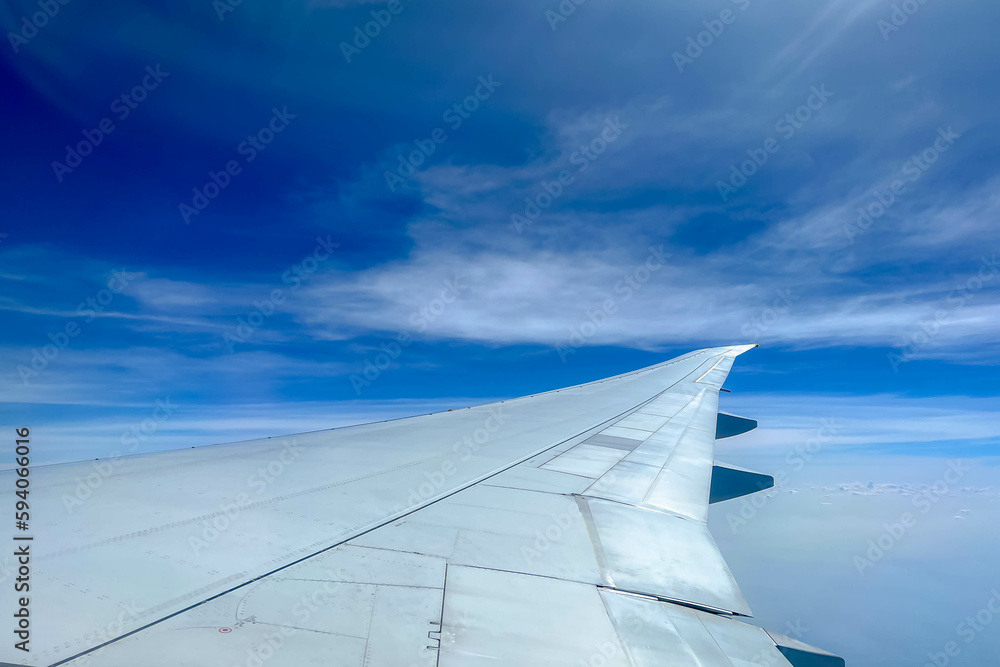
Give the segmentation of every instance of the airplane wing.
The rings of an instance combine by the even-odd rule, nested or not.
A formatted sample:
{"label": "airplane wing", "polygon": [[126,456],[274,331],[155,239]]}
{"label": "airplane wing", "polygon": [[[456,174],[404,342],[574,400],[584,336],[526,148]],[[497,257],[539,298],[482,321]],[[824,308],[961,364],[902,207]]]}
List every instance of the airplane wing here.
{"label": "airplane wing", "polygon": [[[714,440],[750,430],[757,422],[718,412],[719,392],[736,356],[753,346],[704,349],[645,369],[569,388],[443,413],[284,437],[31,469],[29,541],[29,557],[8,557],[2,566],[8,621],[18,630],[0,646],[0,664],[117,667],[416,667],[545,666],[590,667],[843,665],[844,660],[741,620],[752,614],[706,526],[708,502],[741,496],[774,484],[770,477],[714,462]],[[30,587],[21,603],[11,591],[22,576]],[[1,488],[14,489],[16,474],[0,473]]]}

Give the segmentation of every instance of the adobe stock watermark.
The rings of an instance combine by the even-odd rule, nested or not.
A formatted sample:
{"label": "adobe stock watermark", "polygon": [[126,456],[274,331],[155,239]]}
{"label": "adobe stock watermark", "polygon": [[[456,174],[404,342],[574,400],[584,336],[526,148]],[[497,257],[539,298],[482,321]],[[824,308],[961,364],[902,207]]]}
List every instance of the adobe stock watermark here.
{"label": "adobe stock watermark", "polygon": [[561,23],[565,23],[576,11],[578,7],[582,6],[588,0],[561,0],[558,4],[555,9],[548,9],[544,12],[544,16],[549,24],[552,31],[555,32]]}
{"label": "adobe stock watermark", "polygon": [[[403,185],[436,151],[438,147],[448,141],[449,137],[444,128],[438,126],[424,138],[414,140],[415,149],[408,152],[402,152],[397,155],[398,165],[394,171],[384,170],[384,176],[387,186],[394,193],[397,186]],[[484,101],[489,100],[502,83],[495,80],[492,73],[477,78],[477,85],[471,94],[448,108],[442,113],[442,119],[452,131],[458,131]]]}
{"label": "adobe stock watermark", "polygon": [[234,12],[236,8],[242,4],[243,0],[213,0],[212,7],[214,9],[218,19],[222,23],[225,19],[227,14]]}
{"label": "adobe stock watermark", "polygon": [[[608,641],[604,641],[598,643],[592,644],[591,651],[588,657],[579,659],[576,664],[580,667],[605,667],[615,661],[621,655],[621,660],[628,660],[624,655],[620,644]],[[584,642],[588,640],[581,638]]]}
{"label": "adobe stock watermark", "polygon": [[120,443],[126,448],[124,452],[120,450],[112,450],[106,458],[95,460],[90,465],[93,471],[84,476],[75,477],[77,484],[72,495],[65,493],[60,497],[68,514],[73,514],[76,509],[84,504],[124,462],[124,456],[137,453],[139,447],[157,432],[162,424],[172,417],[179,406],[169,398],[157,400],[149,416],[131,426],[121,434]]}
{"label": "adobe stock watermark", "polygon": [[310,254],[283,272],[281,276],[282,283],[291,287],[286,288],[273,288],[264,299],[252,301],[253,309],[247,315],[236,318],[236,326],[231,330],[223,333],[222,338],[227,350],[231,353],[235,352],[237,344],[249,342],[257,330],[261,329],[272,316],[280,310],[280,306],[285,302],[290,293],[294,292],[318,270],[322,264],[328,260],[340,244],[332,241],[330,235],[325,238],[317,237],[317,245]]}
{"label": "adobe stock watermark", "polygon": [[849,242],[853,244],[857,237],[870,231],[876,221],[885,215],[907,190],[907,183],[915,183],[936,163],[942,153],[947,152],[961,136],[950,127],[938,129],[938,136],[931,145],[914,155],[902,165],[899,176],[893,180],[883,193],[876,189],[872,192],[874,201],[858,208],[856,223],[846,223],[842,228]]}
{"label": "adobe stock watermark", "polygon": [[247,477],[245,484],[248,490],[237,493],[231,501],[220,504],[216,512],[202,521],[200,534],[188,536],[188,545],[196,557],[213,544],[236,523],[244,511],[255,503],[255,499],[262,495],[276,479],[283,475],[288,468],[300,458],[303,448],[294,437],[280,451],[276,456]]}
{"label": "adobe stock watermark", "polygon": [[[130,603],[118,602],[119,611],[116,618],[92,633],[91,639],[97,646],[122,636],[129,630],[139,626],[142,617],[148,614],[149,610],[141,608],[134,600]],[[91,664],[107,650],[108,646],[102,646],[72,661],[82,667],[86,667]]]}
{"label": "adobe stock watermark", "polygon": [[454,442],[449,456],[443,460],[440,466],[435,470],[424,472],[424,480],[416,486],[409,489],[405,505],[396,504],[390,513],[397,514],[421,505],[441,493],[449,481],[461,470],[461,464],[470,460],[475,453],[494,440],[496,436],[507,422],[508,417],[503,411],[504,405],[498,404],[489,408],[486,416],[481,425]]}
{"label": "adobe stock watermark", "polygon": [[29,15],[22,16],[20,24],[20,30],[16,32],[11,31],[7,33],[8,40],[15,54],[19,53],[21,47],[26,44],[59,13],[62,7],[68,5],[72,0],[38,0],[37,5],[40,10]]}
{"label": "adobe stock watermark", "polygon": [[[608,297],[596,309],[586,309],[584,322],[570,328],[570,332],[565,342],[556,343],[556,349],[562,363],[566,363],[568,357],[582,347],[606,325],[610,317],[619,311],[619,297]],[[653,275],[662,269],[672,255],[664,252],[662,246],[649,247],[649,254],[645,261],[629,271],[613,285],[614,294],[620,295],[620,303],[626,303],[649,282]]]}
{"label": "adobe stock watermark", "polygon": [[[785,467],[774,473],[774,490],[786,485],[792,476],[800,472],[809,463],[813,461],[834,438],[839,430],[834,418],[822,418],[815,434],[803,443],[798,444],[787,453],[784,459]],[[728,526],[733,534],[737,534],[740,529],[748,525],[768,503],[773,494],[757,493],[747,495],[741,498],[738,511],[728,511],[726,518]]]}
{"label": "adobe stock watermark", "polygon": [[759,315],[750,318],[741,328],[741,334],[748,342],[758,342],[761,336],[768,331],[785,316],[790,313],[793,305],[801,297],[793,293],[792,288],[775,291],[776,296],[770,306],[763,309]]}
{"label": "adobe stock watermark", "polygon": [[[341,41],[339,47],[348,65],[358,55],[371,44],[373,39],[377,38],[392,22],[394,18],[402,13],[407,6],[401,0],[389,0],[383,9],[370,10],[372,20],[360,25],[356,25],[352,33],[352,42]],[[413,0],[406,0],[408,4]]]}
{"label": "adobe stock watermark", "polygon": [[[21,364],[17,366],[16,371],[24,385],[28,385],[31,378],[37,377],[44,370],[70,345],[71,341],[82,333],[83,327],[71,318],[60,328],[48,333],[47,338],[51,341],[40,348],[32,348],[32,357],[28,365]],[[106,282],[106,287],[83,301],[77,307],[75,316],[83,318],[83,325],[89,325],[110,305],[116,296],[125,290],[130,281],[134,280],[137,274],[127,274],[124,268],[113,272]]]}
{"label": "adobe stock watermark", "polygon": [[[209,170],[208,179],[201,188],[197,187],[192,188],[193,196],[189,203],[183,202],[178,205],[179,212],[186,225],[190,224],[192,217],[200,215],[221,192],[231,184],[233,178],[242,173],[243,165],[238,159],[231,159],[217,172]],[[297,115],[288,112],[287,107],[283,107],[280,111],[276,108],[272,108],[272,116],[263,127],[237,145],[236,153],[243,158],[243,164],[250,164],[275,139],[276,135],[282,132]]]}
{"label": "adobe stock watermark", "polygon": [[[242,664],[246,667],[262,667],[283,649],[287,641],[306,626],[315,613],[337,597],[349,578],[348,570],[341,567],[336,570],[325,568],[326,579],[320,579],[318,584],[312,591],[305,593],[291,606],[290,613],[294,618],[294,625],[289,618],[288,624],[275,624],[275,630],[264,633],[261,641],[248,648],[245,654],[246,658]],[[237,629],[246,623],[254,623],[254,616],[239,619],[232,629]]]}
{"label": "adobe stock watermark", "polygon": [[902,0],[902,2],[894,3],[887,19],[881,18],[876,22],[876,26],[879,30],[882,36],[884,41],[888,41],[893,33],[897,32],[909,21],[910,17],[914,16],[928,0]]}
{"label": "adobe stock watermark", "polygon": [[[738,15],[732,10],[727,8],[720,11],[718,19],[703,20],[702,24],[706,28],[693,36],[688,36],[686,40],[686,46],[682,52],[674,50],[672,57],[679,73],[683,73],[685,66],[691,65],[725,32],[726,26],[734,24]],[[751,0],[731,0],[741,12],[746,10],[751,4]]]}
{"label": "adobe stock watermark", "polygon": [[[716,186],[722,201],[727,202],[731,196],[737,193],[768,161],[770,156],[780,151],[781,145],[778,139],[772,136],[763,141],[762,146],[745,150],[749,158],[738,164],[730,165],[730,175],[727,181],[717,180]],[[779,133],[783,140],[788,141],[814,117],[815,113],[822,109],[833,94],[823,84],[818,87],[812,86],[804,103],[777,120],[774,126],[775,131]]]}
{"label": "adobe stock watermark", "polygon": [[[93,129],[84,129],[81,133],[83,138],[75,144],[65,146],[65,155],[62,162],[55,160],[50,164],[58,182],[63,182],[65,176],[72,173],[76,168],[82,165],[84,159],[93,153],[96,147],[102,144],[106,137],[117,128],[111,117],[103,117]],[[145,67],[145,74],[137,85],[114,99],[109,106],[109,110],[120,121],[126,120],[131,114],[171,73],[162,71],[158,63],[155,67],[149,66]]]}
{"label": "adobe stock watermark", "polygon": [[959,460],[950,460],[947,468],[942,477],[913,497],[912,504],[916,513],[908,511],[901,514],[895,522],[883,524],[884,531],[873,539],[869,539],[863,552],[852,557],[852,561],[860,576],[880,562],[919,522],[920,516],[928,514],[961,480],[971,468]]}
{"label": "adobe stock watermark", "polygon": [[[978,636],[987,628],[1000,613],[1000,592],[996,587],[990,591],[991,595],[982,608],[973,615],[968,616],[955,627],[955,634],[967,645],[973,643]],[[941,651],[927,653],[928,660],[923,667],[947,667],[953,659],[959,656],[962,650],[958,642],[954,640],[949,640],[944,645]]]}
{"label": "adobe stock watermark", "polygon": [[[570,170],[563,170],[558,173],[556,178],[551,181],[541,180],[538,185],[539,192],[534,196],[525,198],[525,207],[522,214],[511,214],[511,223],[517,233],[521,234],[526,226],[530,225],[564,193],[566,188],[575,182],[575,177]],[[610,144],[614,143],[629,126],[621,122],[619,116],[604,120],[604,126],[598,134],[588,142],[579,146],[570,156],[569,162],[577,167],[577,173],[583,173],[607,150]]]}
{"label": "adobe stock watermark", "polygon": [[989,258],[983,257],[978,271],[963,283],[956,286],[945,299],[947,307],[937,309],[928,319],[920,321],[903,337],[896,350],[887,353],[887,359],[894,372],[898,373],[901,367],[916,357],[920,351],[930,345],[940,333],[943,327],[947,326],[958,312],[988,284],[1000,270],[996,254]]}
{"label": "adobe stock watermark", "polygon": [[413,312],[408,319],[412,329],[399,332],[393,341],[380,343],[380,351],[364,361],[362,374],[352,374],[349,379],[356,395],[360,396],[363,389],[369,387],[387,370],[391,367],[393,362],[399,359],[405,349],[413,343],[413,335],[411,331],[420,333],[424,332],[454,303],[460,298],[468,286],[461,283],[460,278],[456,276],[444,281],[444,287],[438,295],[424,306]]}
{"label": "adobe stock watermark", "polygon": [[556,544],[563,540],[569,527],[575,522],[582,522],[583,518],[578,506],[572,506],[570,510],[558,513],[550,516],[551,521],[542,529],[535,531],[535,539],[531,546],[521,545],[520,552],[526,564],[530,565],[537,561]]}

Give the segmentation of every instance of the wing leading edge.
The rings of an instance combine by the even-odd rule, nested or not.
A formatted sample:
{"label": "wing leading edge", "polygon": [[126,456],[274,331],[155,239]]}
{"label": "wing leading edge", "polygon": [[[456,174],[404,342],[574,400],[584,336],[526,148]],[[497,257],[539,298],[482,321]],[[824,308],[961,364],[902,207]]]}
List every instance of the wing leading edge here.
{"label": "wing leading edge", "polygon": [[[82,534],[71,547],[42,554],[47,577],[58,563],[83,576],[59,615],[68,625],[46,627],[49,643],[30,664],[117,665],[356,665],[366,667],[517,665],[720,665],[798,665],[799,656],[839,659],[796,642],[792,647],[739,618],[752,614],[707,528],[707,507],[713,495],[714,445],[718,424],[718,394],[736,356],[753,346],[705,349],[634,373],[489,406],[301,436],[142,457],[135,461],[89,512],[107,511],[145,485],[187,488],[205,482],[193,469],[195,459],[216,475],[214,491],[200,502],[188,501],[145,531],[121,530],[112,537],[72,516],[63,526]],[[203,517],[217,518],[210,503],[248,490],[244,474],[293,442],[298,456],[262,493],[228,520],[230,525],[198,551],[188,539]],[[128,618],[104,627],[110,609],[127,607],[127,585],[139,598]],[[57,494],[77,468],[53,466],[50,495]],[[52,586],[44,592],[36,616],[43,619],[63,592]],[[110,553],[120,568],[114,573],[95,561]],[[147,582],[147,578],[170,571],[167,581]],[[165,491],[151,494],[162,503],[174,494]]]}

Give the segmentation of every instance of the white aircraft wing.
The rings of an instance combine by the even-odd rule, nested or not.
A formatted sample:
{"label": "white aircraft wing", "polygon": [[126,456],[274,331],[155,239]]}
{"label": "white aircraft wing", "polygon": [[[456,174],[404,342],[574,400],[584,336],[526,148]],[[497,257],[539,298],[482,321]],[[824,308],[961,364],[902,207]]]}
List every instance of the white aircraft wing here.
{"label": "white aircraft wing", "polygon": [[[718,413],[718,394],[736,356],[753,346],[704,349],[639,371],[556,391],[460,410],[292,436],[31,469],[30,504],[30,543],[27,644],[15,632],[0,647],[0,665],[55,665],[111,667],[501,667],[546,666],[588,667],[844,665],[843,660],[740,620],[752,614],[706,526],[708,502],[736,497],[773,485],[770,477],[713,462],[714,440],[752,429],[756,421]],[[7,557],[2,568],[8,622],[17,625],[13,585],[22,574],[17,557]],[[15,473],[0,473],[1,488],[14,489]]]}

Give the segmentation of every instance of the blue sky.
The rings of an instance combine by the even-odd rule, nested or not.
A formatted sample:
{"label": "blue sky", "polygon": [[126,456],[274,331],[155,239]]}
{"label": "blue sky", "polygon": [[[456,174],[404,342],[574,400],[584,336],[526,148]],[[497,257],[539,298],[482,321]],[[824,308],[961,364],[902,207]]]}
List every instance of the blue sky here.
{"label": "blue sky", "polygon": [[[745,0],[680,5],[580,3],[516,0],[465,3],[324,1],[64,4],[35,32],[24,26],[39,6],[20,0],[0,8],[7,39],[2,58],[5,216],[0,226],[0,364],[7,375],[0,398],[9,422],[32,422],[49,440],[49,461],[103,456],[165,400],[175,407],[142,443],[143,451],[285,433],[440,409],[563,386],[623,372],[707,345],[760,342],[736,364],[725,406],[760,419],[763,427],[730,452],[732,462],[772,470],[827,417],[845,424],[833,443],[787,488],[820,497],[830,489],[863,484],[858,516],[893,516],[894,485],[931,484],[949,457],[975,461],[974,510],[995,511],[996,461],[1000,177],[997,173],[998,4],[981,1],[905,3],[908,15],[888,0],[836,0],[802,5]],[[916,651],[879,664],[922,665]],[[869,529],[857,524],[850,538],[863,545]],[[935,603],[945,629],[952,607]],[[987,585],[968,572],[967,592]]]}

